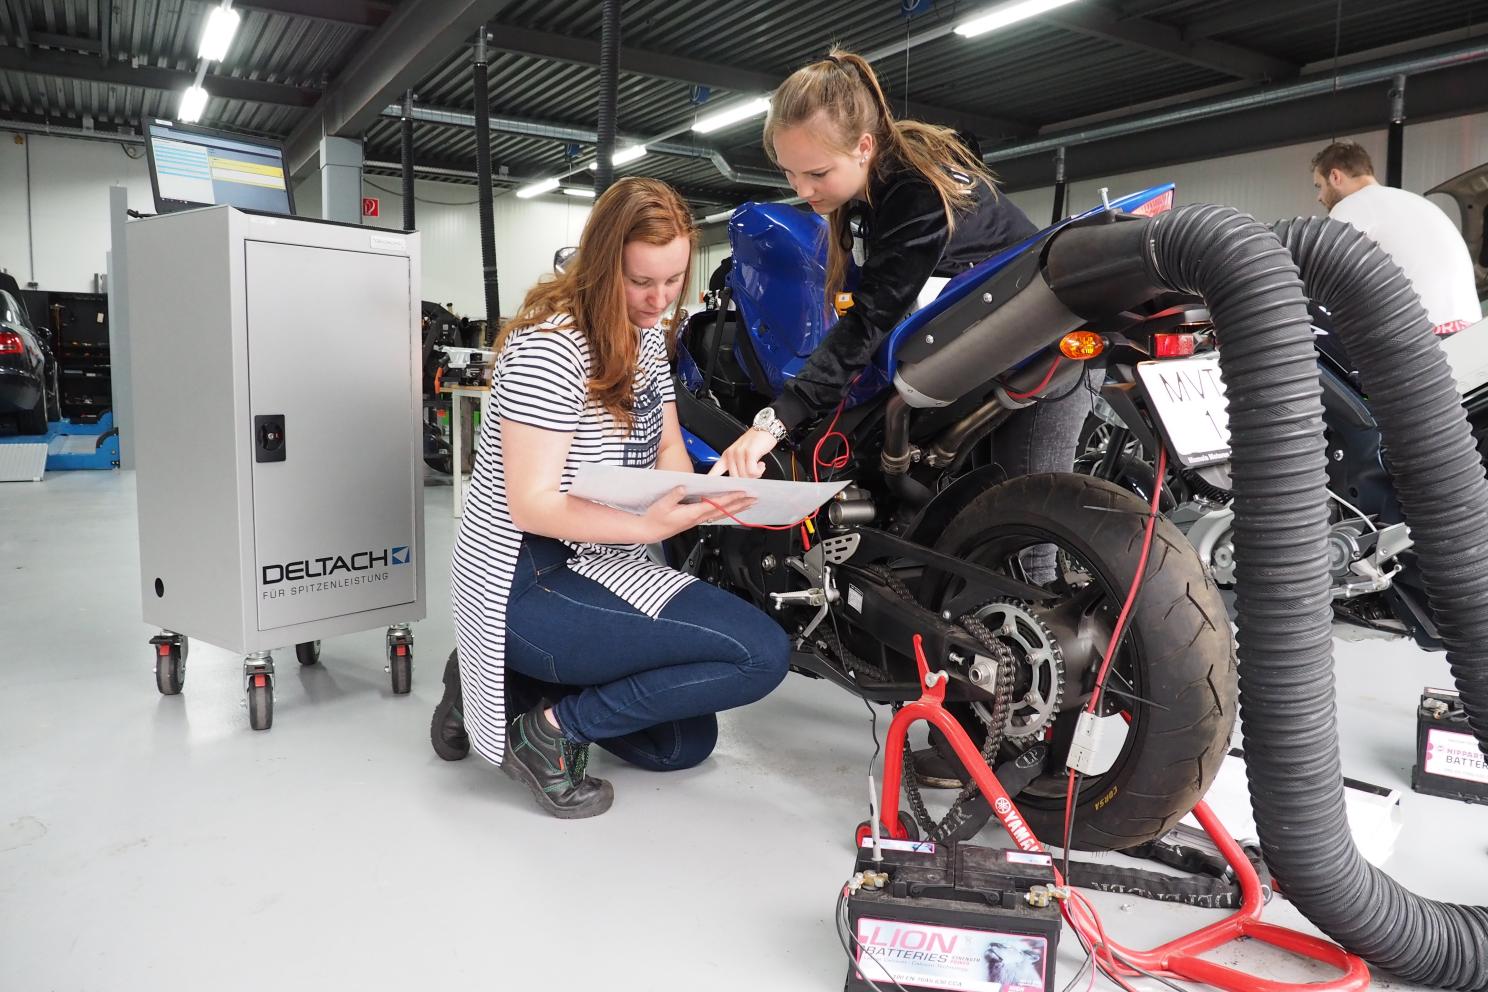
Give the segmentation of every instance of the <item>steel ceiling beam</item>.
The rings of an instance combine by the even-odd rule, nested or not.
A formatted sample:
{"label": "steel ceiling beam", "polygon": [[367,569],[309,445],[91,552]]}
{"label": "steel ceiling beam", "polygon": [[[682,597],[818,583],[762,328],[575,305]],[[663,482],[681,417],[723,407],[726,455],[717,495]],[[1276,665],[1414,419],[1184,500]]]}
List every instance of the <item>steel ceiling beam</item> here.
{"label": "steel ceiling beam", "polygon": [[[1308,140],[1316,134],[1347,134],[1360,122],[1333,115],[1330,100],[1342,101],[1342,94],[1389,82],[1398,74],[1411,79],[1413,119],[1474,111],[1488,103],[1488,41],[1479,41],[1330,74],[1320,74],[1287,84],[1067,132],[989,150],[982,157],[1007,175],[1007,163],[1083,146],[1106,149],[1118,147],[1113,143],[1127,138],[1152,144],[1159,163],[1214,157],[1242,147],[1262,148],[1289,140]],[[1350,97],[1350,104],[1374,105],[1373,117],[1363,123],[1382,128],[1387,121],[1385,97],[1371,94],[1364,98]],[[1219,123],[1202,130],[1204,141],[1177,141],[1168,129],[1212,120]],[[1098,163],[1104,175],[1122,171],[1114,154],[1081,155],[1082,162]],[[1186,160],[1177,156],[1175,148],[1195,150]],[[1228,129],[1235,135],[1221,140],[1214,135]],[[1267,114],[1277,117],[1275,126],[1267,123]],[[1416,105],[1417,93],[1425,94],[1423,103]]]}
{"label": "steel ceiling beam", "polygon": [[[460,180],[462,185],[478,185],[477,173],[464,167],[462,163],[436,160],[429,163],[415,164],[415,175],[432,180]],[[722,204],[733,202],[732,191],[685,184],[669,183],[687,199],[695,203]],[[503,189],[530,184],[540,179],[550,177],[550,172],[537,167],[525,166],[521,172],[514,171],[504,176],[493,174],[491,178],[493,187]],[[390,160],[383,150],[368,150],[369,158],[364,161],[364,167],[374,175],[396,178],[400,174],[401,166],[397,161]]]}
{"label": "steel ceiling beam", "polygon": [[[780,173],[733,166],[718,149],[699,143],[644,140],[625,137],[624,144],[645,143],[648,153],[707,160],[724,176],[734,183],[785,189],[789,185]],[[491,115],[488,128],[493,132],[571,143],[595,145],[598,139],[597,131],[589,128],[497,115]],[[414,105],[411,110],[413,119],[418,123],[473,129],[476,125],[474,115],[466,111],[420,105]],[[391,104],[382,111],[383,118],[397,119],[403,116],[402,104]]]}
{"label": "steel ceiling beam", "polygon": [[[1226,116],[1192,120],[1070,147],[1067,153],[1067,175],[1070,182],[1083,182],[1266,149],[1316,141],[1319,149],[1336,135],[1382,130],[1386,127],[1387,83],[1382,81],[1363,88],[1315,95],[1280,106],[1258,106]],[[1414,123],[1488,110],[1488,63],[1475,63],[1411,78],[1411,116]],[[1003,185],[1009,192],[1051,186],[1054,179],[1053,156],[1047,152],[998,163],[995,169]],[[1297,187],[1311,190],[1304,157],[1295,179]],[[1085,189],[1071,210],[1093,206],[1091,189]]]}
{"label": "steel ceiling beam", "polygon": [[375,0],[235,0],[234,6],[238,8],[319,21],[353,28],[369,30],[379,28],[388,20],[395,8],[396,4]]}
{"label": "steel ceiling beam", "polygon": [[1065,30],[1098,38],[1239,78],[1260,81],[1287,79],[1297,75],[1300,67],[1283,59],[1225,43],[1200,39],[1188,41],[1180,29],[1166,24],[1135,17],[1123,17],[1102,9],[1088,6],[1068,6],[1039,15],[1042,21]]}
{"label": "steel ceiling beam", "polygon": [[1195,40],[1245,30],[1256,26],[1291,17],[1302,11],[1326,5],[1330,7],[1334,6],[1336,0],[1252,0],[1243,4],[1232,4],[1219,13],[1197,18],[1182,25],[1181,31],[1184,39]]}
{"label": "steel ceiling beam", "polygon": [[[136,68],[122,61],[101,66],[98,56],[78,53],[33,51],[29,56],[23,49],[0,48],[0,70],[4,70],[92,82],[170,91],[182,89],[195,81],[194,71],[142,66]],[[248,102],[287,106],[311,107],[321,95],[314,89],[220,75],[208,76],[204,84],[211,96]]]}
{"label": "steel ceiling beam", "polygon": [[[783,81],[779,76],[746,68],[639,49],[621,47],[619,70],[632,74],[672,80],[742,93],[767,94]],[[492,47],[513,53],[596,67],[599,61],[599,43],[597,39],[576,38],[555,33],[501,24],[492,24]],[[917,116],[991,137],[1025,135],[1034,131],[1030,124],[962,109],[934,106],[916,102],[914,108]],[[903,51],[902,43],[893,50]]]}
{"label": "steel ceiling beam", "polygon": [[40,32],[32,32],[31,37],[32,44],[56,50],[69,51],[75,51],[96,54],[101,50],[101,42],[95,39]]}
{"label": "steel ceiling beam", "polygon": [[459,50],[482,24],[494,17],[511,0],[407,0],[360,47],[348,66],[329,87],[314,109],[297,124],[286,142],[286,167],[296,176],[317,161],[322,136],[360,136],[381,114],[383,109]]}

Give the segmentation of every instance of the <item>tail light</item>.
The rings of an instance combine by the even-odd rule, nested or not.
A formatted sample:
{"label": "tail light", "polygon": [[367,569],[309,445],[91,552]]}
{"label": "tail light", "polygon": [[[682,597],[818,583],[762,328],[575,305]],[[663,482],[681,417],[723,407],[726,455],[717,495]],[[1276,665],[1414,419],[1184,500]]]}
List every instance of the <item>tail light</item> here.
{"label": "tail light", "polygon": [[1171,209],[1174,201],[1174,190],[1170,189],[1164,193],[1131,211],[1132,215],[1151,217]]}
{"label": "tail light", "polygon": [[0,355],[19,355],[25,352],[24,343],[20,336],[14,332],[0,329]]}
{"label": "tail light", "polygon": [[1088,331],[1076,331],[1065,335],[1060,342],[1060,352],[1064,357],[1074,360],[1087,360],[1098,356],[1103,353],[1105,345],[1104,338],[1099,334]]}
{"label": "tail light", "polygon": [[1195,353],[1195,336],[1191,334],[1173,333],[1159,333],[1152,336],[1154,356],[1158,358],[1173,358],[1190,356]]}

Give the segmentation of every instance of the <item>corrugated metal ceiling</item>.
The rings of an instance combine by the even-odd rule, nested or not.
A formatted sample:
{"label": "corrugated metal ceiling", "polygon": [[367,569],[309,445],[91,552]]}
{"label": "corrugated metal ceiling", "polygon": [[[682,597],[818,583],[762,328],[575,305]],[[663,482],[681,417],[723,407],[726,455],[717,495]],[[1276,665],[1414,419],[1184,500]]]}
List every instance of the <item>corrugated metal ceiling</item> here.
{"label": "corrugated metal ceiling", "polygon": [[[924,1],[919,16],[905,20],[899,0],[792,2],[773,0],[626,0],[621,17],[625,50],[691,60],[685,67],[639,64],[620,74],[619,128],[625,134],[646,138],[687,124],[702,106],[717,107],[741,94],[717,82],[737,78],[734,69],[778,79],[835,43],[860,51],[890,46],[958,22],[978,4]],[[888,94],[914,112],[918,104],[1018,122],[1032,129],[1237,83],[1236,74],[1174,52],[1048,22],[1031,22],[980,38],[940,37],[876,63]],[[211,4],[202,0],[6,0],[0,4],[0,118],[123,126],[174,111],[181,81],[196,68],[195,42]],[[1483,0],[1345,0],[1340,26],[1335,0],[1253,0],[1245,6],[1224,0],[1086,0],[1073,7],[1169,40],[1201,28],[1210,41],[1303,66],[1353,54],[1488,22],[1488,3]],[[273,84],[242,99],[212,98],[202,124],[285,137],[305,114],[303,90],[316,91],[334,82],[394,3],[377,0],[241,0],[243,22],[227,58],[209,76]],[[600,35],[601,4],[516,0],[500,9],[490,70],[491,113],[594,129],[599,75],[592,42]],[[550,139],[494,134],[493,161],[514,177],[550,174],[589,149]],[[707,160],[650,155],[632,168],[687,186],[700,200],[760,192],[728,182]],[[468,47],[449,52],[415,87],[421,104],[469,112],[473,103]],[[470,129],[419,123],[415,129],[418,161],[454,170],[473,170],[474,136]],[[758,120],[705,138],[737,165],[762,167]],[[368,160],[397,159],[397,123],[384,119],[364,133]],[[540,34],[563,58],[507,50],[502,28]],[[165,71],[141,86],[118,74],[127,65]],[[696,85],[711,82],[705,105]]]}

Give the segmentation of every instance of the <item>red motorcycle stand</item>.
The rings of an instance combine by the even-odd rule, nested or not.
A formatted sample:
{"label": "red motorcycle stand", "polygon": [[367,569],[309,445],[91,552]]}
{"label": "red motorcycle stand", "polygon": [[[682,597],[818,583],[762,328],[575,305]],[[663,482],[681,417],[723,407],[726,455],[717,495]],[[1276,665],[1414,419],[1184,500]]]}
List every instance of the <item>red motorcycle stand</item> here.
{"label": "red motorcycle stand", "polygon": [[[1372,980],[1366,962],[1330,942],[1262,921],[1263,897],[1259,878],[1243,851],[1203,801],[1194,808],[1195,816],[1232,867],[1242,889],[1242,907],[1233,915],[1148,951],[1130,950],[1106,939],[1101,942],[1117,956],[1149,972],[1165,977],[1202,983],[1229,992],[1363,992]],[[1001,823],[1021,850],[1038,854],[1046,851],[956,719],[944,709],[946,673],[929,671],[919,635],[913,639],[923,696],[899,709],[892,720],[887,735],[880,815],[884,836],[908,839],[898,813],[904,744],[909,727],[923,719],[941,731],[992,806]],[[1200,958],[1203,954],[1241,938],[1251,938],[1299,956],[1320,962],[1344,972],[1341,977],[1327,982],[1287,983],[1258,977]],[[1114,966],[1128,977],[1138,977],[1138,972]],[[1056,867],[1056,881],[1065,884]]]}

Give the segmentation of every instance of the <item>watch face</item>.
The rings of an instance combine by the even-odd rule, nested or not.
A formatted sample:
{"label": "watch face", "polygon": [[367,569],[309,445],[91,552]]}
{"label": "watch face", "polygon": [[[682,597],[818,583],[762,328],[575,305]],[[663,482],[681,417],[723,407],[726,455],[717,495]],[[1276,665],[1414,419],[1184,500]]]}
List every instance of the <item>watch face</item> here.
{"label": "watch face", "polygon": [[760,428],[768,428],[776,419],[774,412],[771,408],[765,407],[758,412],[753,421],[754,426]]}

